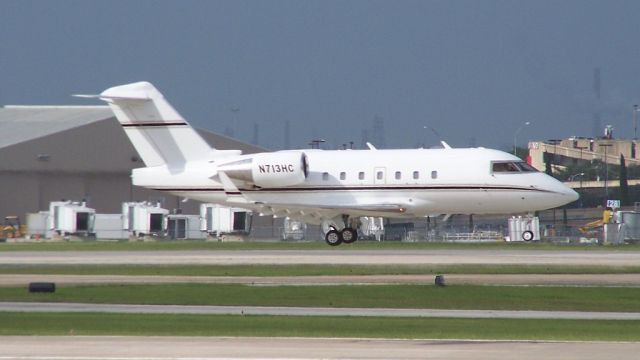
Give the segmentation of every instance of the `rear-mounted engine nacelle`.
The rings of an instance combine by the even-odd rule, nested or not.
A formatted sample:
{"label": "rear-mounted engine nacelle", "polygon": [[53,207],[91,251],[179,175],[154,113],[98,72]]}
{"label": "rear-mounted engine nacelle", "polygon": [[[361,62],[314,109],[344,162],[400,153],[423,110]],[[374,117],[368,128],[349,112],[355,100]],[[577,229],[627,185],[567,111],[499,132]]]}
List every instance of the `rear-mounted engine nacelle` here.
{"label": "rear-mounted engine nacelle", "polygon": [[225,164],[219,166],[218,170],[226,173],[230,178],[249,182],[260,187],[277,187],[290,186],[300,184],[306,179],[307,171],[306,157],[304,153],[292,152],[261,153],[253,155],[249,158]]}

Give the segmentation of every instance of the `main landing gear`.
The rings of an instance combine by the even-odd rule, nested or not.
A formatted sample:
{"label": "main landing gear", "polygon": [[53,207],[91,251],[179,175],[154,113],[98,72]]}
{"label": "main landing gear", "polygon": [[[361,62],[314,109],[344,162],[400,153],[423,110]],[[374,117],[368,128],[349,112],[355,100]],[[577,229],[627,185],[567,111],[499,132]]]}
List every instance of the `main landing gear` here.
{"label": "main landing gear", "polygon": [[[329,225],[329,231],[325,235],[325,241],[331,246],[336,246],[342,243],[349,244],[354,242],[357,240],[358,236],[357,230],[353,227],[349,226],[345,226],[342,230],[337,230],[334,225]],[[347,216],[343,216],[343,220],[344,224],[350,224],[349,218]]]}
{"label": "main landing gear", "polygon": [[334,246],[340,245],[342,243],[350,244],[357,240],[357,230],[352,228],[344,228],[343,230],[339,231],[333,228],[328,232],[327,232],[325,236],[325,240],[329,245]]}

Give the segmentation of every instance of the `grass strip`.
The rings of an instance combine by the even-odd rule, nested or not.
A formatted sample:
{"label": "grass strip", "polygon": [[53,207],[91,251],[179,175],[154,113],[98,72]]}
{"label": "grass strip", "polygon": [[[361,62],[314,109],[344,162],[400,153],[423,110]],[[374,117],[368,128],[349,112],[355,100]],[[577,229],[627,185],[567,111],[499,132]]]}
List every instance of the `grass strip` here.
{"label": "grass strip", "polygon": [[431,285],[388,285],[284,286],[252,286],[236,284],[163,284],[159,285],[91,285],[59,287],[55,293],[28,293],[26,287],[0,288],[0,301],[57,302],[132,304],[259,306],[393,308],[423,309],[530,310],[640,312],[640,288],[606,287],[551,287],[483,286],[461,285],[438,287]]}
{"label": "grass strip", "polygon": [[485,265],[481,264],[447,265],[324,265],[303,265],[34,265],[0,265],[0,274],[49,274],[72,275],[145,275],[168,276],[310,276],[333,275],[424,275],[447,274],[607,274],[640,273],[640,266],[572,266],[550,265]]}
{"label": "grass strip", "polygon": [[26,313],[0,312],[0,336],[17,335],[72,335],[173,336],[244,336],[267,337],[346,337],[412,339],[462,339],[549,340],[594,341],[640,341],[640,321],[560,320],[496,319],[406,318],[311,317],[289,316],[194,315],[118,314],[78,313]]}
{"label": "grass strip", "polygon": [[423,249],[428,250],[447,249],[494,250],[498,249],[509,250],[559,250],[612,251],[640,251],[640,244],[633,244],[613,246],[555,244],[547,243],[507,243],[503,242],[483,243],[449,243],[415,242],[414,243],[361,241],[336,247],[330,247],[322,241],[304,242],[264,241],[232,242],[209,242],[201,240],[171,241],[141,242],[124,241],[100,241],[66,242],[14,243],[0,243],[0,251],[149,251],[202,250],[326,250],[338,252],[356,250],[384,250],[395,249],[404,250]]}

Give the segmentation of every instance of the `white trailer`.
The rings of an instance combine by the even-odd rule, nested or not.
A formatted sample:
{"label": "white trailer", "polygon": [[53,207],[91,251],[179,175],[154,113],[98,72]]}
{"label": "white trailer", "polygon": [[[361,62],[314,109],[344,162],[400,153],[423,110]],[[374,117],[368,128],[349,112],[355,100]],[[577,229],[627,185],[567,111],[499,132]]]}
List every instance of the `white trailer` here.
{"label": "white trailer", "polygon": [[384,218],[380,217],[360,217],[360,224],[359,229],[360,231],[359,238],[362,234],[361,238],[366,239],[374,239],[377,241],[381,241],[385,231],[384,224]]}
{"label": "white trailer", "polygon": [[30,239],[34,239],[38,240],[46,238],[50,238],[52,234],[49,224],[49,219],[50,215],[49,211],[41,211],[37,213],[27,213],[26,216],[27,231],[27,235]]}
{"label": "white trailer", "polygon": [[141,202],[126,202],[122,204],[122,226],[123,230],[127,230],[131,235],[138,236],[143,236],[147,235],[156,236],[164,236],[166,229],[166,218],[169,213],[169,210],[162,208],[159,203]]}
{"label": "white trailer", "polygon": [[200,215],[171,214],[167,216],[167,236],[171,239],[205,239],[208,235],[200,230]]}
{"label": "white trailer", "polygon": [[110,240],[127,239],[129,235],[128,231],[122,229],[122,214],[99,214],[95,214],[95,225],[94,227],[97,239],[106,239]]}
{"label": "white trailer", "polygon": [[87,207],[85,202],[60,201],[58,202],[51,202],[49,207],[51,216],[49,218],[49,229],[63,236],[69,235],[84,236],[95,236],[94,228],[95,216],[95,209]]}
{"label": "white trailer", "polygon": [[245,209],[239,208],[234,208],[226,207],[215,204],[202,204],[200,207],[200,230],[218,238],[224,235],[230,234],[242,236],[248,235],[251,229],[251,212]]}
{"label": "white trailer", "polygon": [[282,240],[302,240],[305,238],[307,229],[307,224],[302,221],[296,220],[286,217],[283,222]]}

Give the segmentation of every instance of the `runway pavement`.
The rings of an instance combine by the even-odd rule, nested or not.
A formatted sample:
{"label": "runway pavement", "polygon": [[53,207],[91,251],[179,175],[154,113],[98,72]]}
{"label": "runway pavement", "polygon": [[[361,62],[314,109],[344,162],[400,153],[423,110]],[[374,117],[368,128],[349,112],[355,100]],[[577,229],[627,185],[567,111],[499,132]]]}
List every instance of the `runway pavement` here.
{"label": "runway pavement", "polygon": [[174,305],[146,305],[112,304],[60,303],[12,302],[0,302],[0,311],[17,312],[70,312],[113,313],[166,314],[252,315],[295,316],[348,316],[371,317],[433,317],[527,319],[598,320],[640,320],[640,313],[626,312],[589,312],[567,311],[516,311],[494,310],[457,310],[435,309],[401,309],[379,308],[336,308],[300,307],[234,306]]}
{"label": "runway pavement", "polygon": [[[233,284],[260,285],[348,285],[361,284],[365,285],[388,284],[433,284],[435,275],[352,275],[318,276],[166,276],[140,275],[70,275],[48,274],[0,274],[0,286],[25,286],[32,282],[54,282],[58,285],[66,286],[96,284],[157,284],[180,283]],[[447,285],[537,285],[570,286],[640,286],[640,274],[448,274],[444,276]]]}
{"label": "runway pavement", "polygon": [[[588,342],[460,341],[349,339],[138,337],[29,337],[0,337],[0,360],[9,359],[37,360],[46,359],[119,359],[317,359],[321,358],[378,359],[574,359],[584,360],[609,358],[636,359],[640,349],[640,343]],[[126,264],[206,265],[259,264],[377,264],[434,265],[483,264],[621,266],[640,266],[640,252],[613,251],[461,250],[329,250],[203,251],[140,251],[0,252],[0,265]],[[306,315],[338,315],[377,316],[428,316],[449,317],[582,318],[640,320],[640,313],[516,312],[484,311],[388,309],[331,309],[244,307],[184,307],[176,306],[152,307],[132,305],[55,304],[18,304],[2,303],[1,311],[98,311],[95,306],[114,307],[120,307],[120,312],[150,312]],[[410,283],[433,283],[433,275],[329,277],[155,277],[141,277],[42,275],[1,275],[0,284],[13,286],[34,281],[54,281],[63,285],[90,283],[230,282],[263,284]],[[638,286],[640,281],[637,274],[589,275],[453,275],[446,275],[447,284],[466,283],[506,284]]]}
{"label": "runway pavement", "polygon": [[213,264],[222,265],[245,264],[398,264],[412,265],[439,264],[495,264],[546,265],[628,266],[638,266],[640,262],[640,252],[624,251],[578,251],[572,250],[550,251],[528,250],[517,251],[511,250],[347,250],[332,249],[334,250],[267,250],[213,251],[209,250],[195,251],[49,251],[36,252],[24,251],[0,252],[0,264],[8,265],[65,264],[161,264],[169,265],[184,264]]}
{"label": "runway pavement", "polygon": [[181,359],[185,360],[226,359],[434,359],[457,360],[461,359],[488,360],[540,360],[595,360],[615,358],[619,360],[637,359],[640,348],[640,343],[614,342],[561,342],[515,341],[423,340],[408,340],[297,338],[175,337],[65,336],[9,336],[0,338],[0,360],[16,359],[23,360],[60,360],[97,359],[114,360]]}

